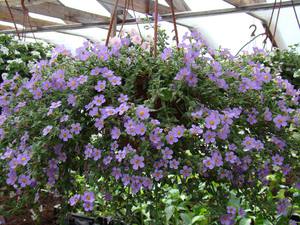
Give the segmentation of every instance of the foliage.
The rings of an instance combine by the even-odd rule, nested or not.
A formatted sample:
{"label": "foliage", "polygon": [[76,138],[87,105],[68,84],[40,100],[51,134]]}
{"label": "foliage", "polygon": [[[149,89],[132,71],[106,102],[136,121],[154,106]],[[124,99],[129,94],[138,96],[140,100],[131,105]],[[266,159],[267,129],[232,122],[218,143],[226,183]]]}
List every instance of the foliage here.
{"label": "foliage", "polygon": [[44,189],[62,196],[61,214],[71,210],[97,216],[112,216],[132,224],[250,224],[251,219],[257,224],[288,224],[291,214],[299,212],[299,149],[300,145],[299,122],[299,92],[287,81],[276,75],[273,70],[254,60],[264,55],[260,53],[235,57],[225,50],[216,51],[213,57],[198,33],[186,34],[179,48],[161,48],[158,58],[152,55],[152,45],[134,33],[111,39],[109,48],[100,43],[87,43],[76,51],[76,57],[61,47],[56,47],[50,60],[37,63],[29,80],[23,80],[18,76],[2,82],[0,106],[4,109],[0,118],[1,156],[1,186],[7,186],[23,199],[27,199],[26,203],[33,202],[36,212],[39,206],[39,196],[45,194]]}
{"label": "foliage", "polygon": [[263,63],[277,69],[280,73],[283,78],[286,79],[297,88],[299,88],[300,86],[300,55],[297,50],[298,47],[299,49],[299,45],[294,45],[289,47],[289,49],[284,50],[276,49],[272,51],[265,57],[261,58],[262,62]]}
{"label": "foliage", "polygon": [[36,62],[40,60],[49,58],[50,51],[52,47],[51,45],[44,44],[40,42],[30,43],[25,42],[16,40],[12,36],[6,35],[0,35],[0,67],[1,83],[3,75],[9,79],[10,79],[17,73],[22,77],[30,76],[30,69]]}

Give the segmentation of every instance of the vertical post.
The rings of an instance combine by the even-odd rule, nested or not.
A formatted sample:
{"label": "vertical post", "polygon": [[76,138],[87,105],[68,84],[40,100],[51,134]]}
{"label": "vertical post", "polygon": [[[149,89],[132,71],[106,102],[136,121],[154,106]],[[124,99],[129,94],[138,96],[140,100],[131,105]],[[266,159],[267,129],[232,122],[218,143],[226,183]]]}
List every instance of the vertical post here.
{"label": "vertical post", "polygon": [[157,47],[158,31],[158,0],[155,0],[154,9],[154,55],[156,58],[157,54]]}
{"label": "vertical post", "polygon": [[[107,46],[109,41],[110,37],[115,36],[116,32],[117,18],[117,9],[119,0],[116,0],[115,3],[113,11],[111,15],[111,19],[110,21],[109,28],[106,41],[105,45]],[[114,32],[113,30],[114,28]]]}

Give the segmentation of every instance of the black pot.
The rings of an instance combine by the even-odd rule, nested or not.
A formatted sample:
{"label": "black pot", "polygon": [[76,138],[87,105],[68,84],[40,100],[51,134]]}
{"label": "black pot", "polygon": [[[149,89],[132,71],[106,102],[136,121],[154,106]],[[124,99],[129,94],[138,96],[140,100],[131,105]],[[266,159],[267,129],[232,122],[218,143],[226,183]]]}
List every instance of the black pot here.
{"label": "black pot", "polygon": [[100,217],[96,219],[79,214],[69,214],[66,219],[67,220],[66,223],[68,225],[126,225],[126,224],[120,221],[111,219],[112,218],[106,218]]}

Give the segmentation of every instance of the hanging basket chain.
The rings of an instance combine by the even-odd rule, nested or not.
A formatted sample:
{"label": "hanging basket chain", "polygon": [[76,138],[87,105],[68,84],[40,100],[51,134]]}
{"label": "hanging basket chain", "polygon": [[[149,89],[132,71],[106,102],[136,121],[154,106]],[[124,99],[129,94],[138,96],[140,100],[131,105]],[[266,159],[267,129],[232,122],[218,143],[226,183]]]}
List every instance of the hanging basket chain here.
{"label": "hanging basket chain", "polygon": [[118,4],[119,2],[119,0],[116,0],[115,3],[113,13],[111,17],[110,24],[109,23],[109,28],[107,36],[105,45],[108,46],[109,41],[111,34],[113,26],[114,21],[116,16]]}
{"label": "hanging basket chain", "polygon": [[282,4],[282,0],[280,0],[279,7],[276,19],[274,31],[273,35],[274,39],[276,34],[278,22],[279,20],[280,12]]}
{"label": "hanging basket chain", "polygon": [[170,7],[171,9],[173,22],[175,35],[176,43],[177,49],[179,45],[178,30],[177,31],[176,17],[174,7],[173,0],[170,0]]}
{"label": "hanging basket chain", "polygon": [[158,0],[155,0],[154,7],[154,55],[156,58],[157,54],[157,49],[158,33]]}
{"label": "hanging basket chain", "polygon": [[123,27],[125,23],[126,17],[127,19],[128,12],[130,1],[131,0],[125,0],[125,7],[123,13],[123,18],[121,26],[119,33],[118,37],[119,35],[119,37],[121,36],[121,32],[123,29]]}
{"label": "hanging basket chain", "polygon": [[128,0],[131,1],[131,5],[133,12],[135,20],[137,25],[138,31],[140,36],[142,37],[142,34],[140,29],[139,24],[137,21],[137,17],[135,12],[134,3],[133,5],[133,0]]}
{"label": "hanging basket chain", "polygon": [[293,9],[296,19],[298,26],[299,30],[300,28],[300,24],[298,16],[296,10],[294,2],[294,0],[291,0]]}
{"label": "hanging basket chain", "polygon": [[[25,24],[25,19],[27,19],[29,26],[33,36],[34,40],[37,41],[35,35],[33,31],[33,29],[30,18],[29,14],[29,10],[28,9],[25,5],[25,0],[21,0],[21,4],[23,11],[24,16],[23,21],[24,26]],[[23,33],[24,36],[22,37],[25,37],[25,25],[23,31],[24,31],[24,35]]]}
{"label": "hanging basket chain", "polygon": [[19,41],[21,39],[20,34],[17,27],[13,14],[7,0],[5,0],[6,5],[10,14],[12,20],[17,34]]}

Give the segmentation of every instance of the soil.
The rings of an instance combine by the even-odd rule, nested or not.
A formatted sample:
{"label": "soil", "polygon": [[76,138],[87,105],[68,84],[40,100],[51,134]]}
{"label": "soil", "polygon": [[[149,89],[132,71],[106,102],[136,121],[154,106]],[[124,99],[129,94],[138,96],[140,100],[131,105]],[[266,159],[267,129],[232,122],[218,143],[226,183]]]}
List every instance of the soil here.
{"label": "soil", "polygon": [[[40,202],[43,207],[43,211],[41,214],[41,223],[39,224],[46,225],[57,225],[54,210],[54,206],[58,204],[59,203],[59,199],[55,198],[54,197],[49,195],[50,196],[41,197]],[[17,215],[12,216],[4,218],[6,220],[5,221],[4,225],[31,225],[35,224],[31,216],[30,208],[26,207],[25,207],[19,211]],[[9,201],[18,201],[17,197],[11,198],[7,196],[3,196],[1,197],[0,198],[0,207],[1,205],[5,207],[5,203]],[[0,214],[0,218],[1,220],[1,216]]]}

